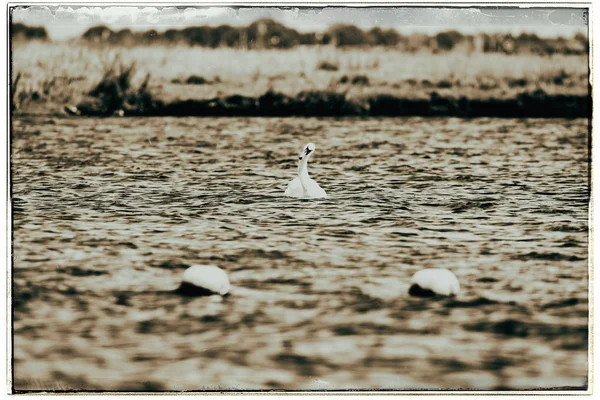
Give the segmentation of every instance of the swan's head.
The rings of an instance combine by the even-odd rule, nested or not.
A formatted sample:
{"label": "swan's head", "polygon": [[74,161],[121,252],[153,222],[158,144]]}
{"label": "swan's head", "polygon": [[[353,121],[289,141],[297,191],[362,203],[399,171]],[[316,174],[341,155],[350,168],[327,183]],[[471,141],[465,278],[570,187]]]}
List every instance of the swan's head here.
{"label": "swan's head", "polygon": [[315,150],[316,146],[312,143],[307,143],[309,144],[305,145],[299,157],[299,160],[303,160],[304,158],[308,159],[310,156]]}

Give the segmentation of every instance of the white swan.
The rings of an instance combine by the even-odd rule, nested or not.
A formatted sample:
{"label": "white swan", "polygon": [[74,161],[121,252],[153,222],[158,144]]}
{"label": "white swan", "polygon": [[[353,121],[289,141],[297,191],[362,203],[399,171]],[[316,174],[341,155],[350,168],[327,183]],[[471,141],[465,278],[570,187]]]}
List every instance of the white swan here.
{"label": "white swan", "polygon": [[438,295],[447,296],[458,295],[460,288],[459,282],[456,277],[451,271],[444,269],[430,268],[432,269],[424,269],[417,272],[412,276],[411,282],[411,286],[409,290],[409,295],[420,297],[428,297]]}
{"label": "white swan", "polygon": [[177,291],[180,294],[188,296],[196,296],[216,294],[225,295],[230,291],[231,287],[227,274],[219,267],[212,265],[194,265],[184,271],[181,284]]}
{"label": "white swan", "polygon": [[326,198],[327,196],[326,192],[319,186],[317,182],[310,178],[308,172],[308,160],[315,150],[315,145],[312,143],[308,143],[303,149],[299,157],[298,170],[298,176],[289,183],[284,194],[286,196],[300,198]]}

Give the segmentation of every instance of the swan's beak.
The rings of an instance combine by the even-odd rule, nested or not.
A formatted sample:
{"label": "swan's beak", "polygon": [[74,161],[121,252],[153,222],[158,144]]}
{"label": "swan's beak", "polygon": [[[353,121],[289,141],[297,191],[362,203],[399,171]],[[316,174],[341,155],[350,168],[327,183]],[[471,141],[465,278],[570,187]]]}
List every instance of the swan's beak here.
{"label": "swan's beak", "polygon": [[307,156],[314,150],[308,149],[310,148],[305,148],[304,152],[305,153],[300,155],[299,160],[303,160],[304,156],[305,156],[309,157]]}

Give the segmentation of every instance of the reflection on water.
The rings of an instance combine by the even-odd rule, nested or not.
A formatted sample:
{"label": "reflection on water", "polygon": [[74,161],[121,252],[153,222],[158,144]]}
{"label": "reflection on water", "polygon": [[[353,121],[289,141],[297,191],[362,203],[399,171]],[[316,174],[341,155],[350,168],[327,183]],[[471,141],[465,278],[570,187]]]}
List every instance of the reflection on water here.
{"label": "reflection on water", "polygon": [[[334,119],[212,118],[78,119],[21,118],[14,121],[12,147],[14,238],[14,345],[16,389],[74,388],[148,390],[264,389],[440,389],[528,389],[585,386],[587,374],[587,263],[588,149],[586,120]],[[173,294],[185,266],[213,262],[227,271],[234,288],[228,298],[183,298]],[[419,299],[407,297],[408,281],[415,271],[429,267],[451,268],[461,282],[462,294],[454,299]],[[310,140],[318,146],[309,166],[312,177],[328,192],[328,200],[301,200],[281,196],[296,172],[297,153]]]}

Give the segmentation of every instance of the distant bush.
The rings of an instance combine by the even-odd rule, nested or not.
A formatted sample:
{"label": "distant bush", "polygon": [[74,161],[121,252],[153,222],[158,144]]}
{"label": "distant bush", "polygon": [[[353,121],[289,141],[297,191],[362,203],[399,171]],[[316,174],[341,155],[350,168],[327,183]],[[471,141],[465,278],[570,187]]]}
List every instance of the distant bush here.
{"label": "distant bush", "polygon": [[47,32],[44,27],[32,27],[25,25],[21,23],[13,23],[10,28],[11,38],[14,40],[39,40],[44,41],[48,40]]}
{"label": "distant bush", "polygon": [[302,45],[315,45],[319,43],[318,35],[316,33],[312,32],[313,33],[303,33],[299,34],[299,44]]}
{"label": "distant bush", "polygon": [[450,31],[444,32],[439,33],[434,37],[437,49],[445,51],[449,51],[453,49],[459,42],[463,40],[463,35],[456,31]]}
{"label": "distant bush", "polygon": [[527,86],[528,82],[527,79],[523,78],[520,78],[516,79],[507,79],[508,86],[512,88],[515,87],[523,87]]}
{"label": "distant bush", "polygon": [[210,83],[208,80],[200,76],[193,75],[189,77],[188,78],[185,82],[187,83],[185,84],[193,84],[200,85]]}
{"label": "distant bush", "polygon": [[369,43],[367,34],[357,27],[352,25],[337,24],[332,26],[326,31],[324,44],[333,44],[338,47],[368,45]]}
{"label": "distant bush", "polygon": [[296,30],[288,28],[281,24],[271,19],[262,19],[253,23],[246,29],[242,28],[242,30],[246,32],[248,44],[250,48],[291,48],[301,43],[301,36]]}
{"label": "distant bush", "polygon": [[317,65],[317,69],[319,70],[330,71],[338,71],[339,69],[338,65],[336,64],[331,63],[327,61],[322,61]]}
{"label": "distant bush", "polygon": [[568,79],[570,77],[568,73],[566,73],[562,68],[556,75],[551,78],[552,83],[559,86],[564,84],[566,79]]}
{"label": "distant bush", "polygon": [[451,88],[453,85],[453,83],[447,80],[443,80],[439,82],[436,85],[437,88]]}
{"label": "distant bush", "polygon": [[111,33],[109,37],[109,42],[116,44],[127,45],[127,46],[135,44],[136,39],[134,35],[130,29],[123,29],[115,33]]}
{"label": "distant bush", "polygon": [[351,78],[346,75],[343,75],[338,81],[338,83],[343,84],[350,83],[353,85],[361,86],[364,85],[369,85],[369,78],[365,75],[357,75]]}
{"label": "distant bush", "polygon": [[216,76],[212,81],[201,76],[195,75],[190,75],[187,79],[177,78],[172,79],[171,82],[173,84],[177,84],[198,85],[213,84],[217,84],[222,82],[220,77]]}
{"label": "distant bush", "polygon": [[358,75],[354,77],[351,82],[354,85],[367,85],[369,84],[369,80],[367,76],[363,75]]}
{"label": "distant bush", "polygon": [[112,30],[105,26],[97,26],[88,29],[82,36],[83,39],[88,41],[97,43],[109,41],[114,33]]}
{"label": "distant bush", "polygon": [[589,48],[589,41],[587,35],[586,35],[582,33],[577,33],[574,38],[574,42],[575,40],[581,47],[585,49]]}
{"label": "distant bush", "polygon": [[213,29],[211,33],[212,40],[211,47],[237,47],[241,45],[241,34],[239,29],[232,27],[228,25],[222,25]]}
{"label": "distant bush", "polygon": [[370,44],[377,46],[395,47],[396,46],[407,39],[403,37],[396,31],[392,29],[384,30],[378,27],[374,27],[367,33],[369,45]]}

